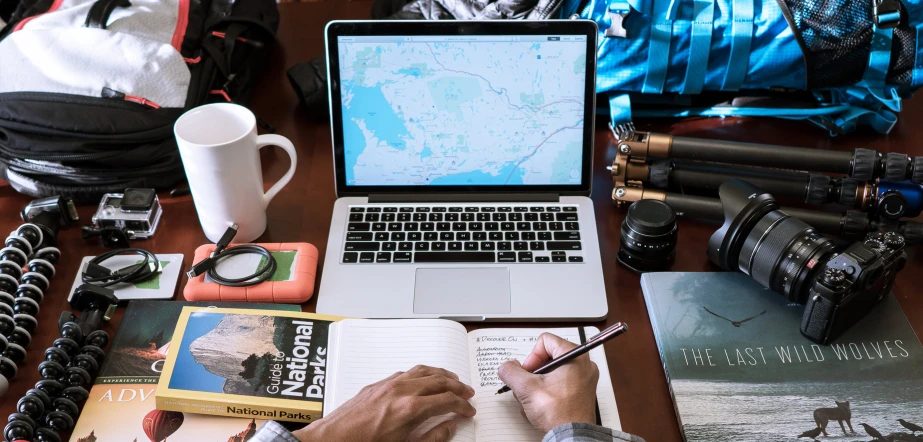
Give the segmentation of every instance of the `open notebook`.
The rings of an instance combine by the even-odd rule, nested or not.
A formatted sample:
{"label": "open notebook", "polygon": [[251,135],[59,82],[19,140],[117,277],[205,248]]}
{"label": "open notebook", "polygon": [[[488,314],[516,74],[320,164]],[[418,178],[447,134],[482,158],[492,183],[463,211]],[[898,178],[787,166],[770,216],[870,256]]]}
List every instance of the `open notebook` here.
{"label": "open notebook", "polygon": [[[461,381],[474,387],[477,393],[471,401],[479,413],[472,419],[460,419],[453,442],[531,442],[540,441],[544,435],[533,427],[520,413],[520,406],[511,392],[496,396],[496,391],[503,385],[497,376],[497,368],[508,359],[523,360],[531,351],[540,333],[551,332],[577,344],[581,341],[577,328],[527,329],[482,329],[468,333],[461,324],[446,320],[346,320],[336,323],[331,329],[329,348],[333,349],[328,360],[328,372],[337,374],[330,377],[326,389],[323,409],[325,416],[356,395],[361,388],[385,378],[398,371],[405,371],[418,364],[444,368],[458,375]],[[600,373],[597,395],[601,421],[605,427],[621,430],[615,398],[603,348],[599,347],[590,352],[591,359],[598,365]],[[414,434],[420,434],[452,416],[448,415],[427,420]],[[589,338],[599,332],[595,327],[584,327],[585,335]]]}

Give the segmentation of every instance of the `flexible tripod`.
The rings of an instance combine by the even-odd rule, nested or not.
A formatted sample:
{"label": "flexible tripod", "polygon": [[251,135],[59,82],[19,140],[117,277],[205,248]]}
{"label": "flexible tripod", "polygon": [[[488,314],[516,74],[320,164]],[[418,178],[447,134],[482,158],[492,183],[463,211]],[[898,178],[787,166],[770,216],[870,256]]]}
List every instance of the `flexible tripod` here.
{"label": "flexible tripod", "polygon": [[[820,232],[837,235],[849,239],[862,239],[868,232],[885,231],[898,231],[904,236],[907,244],[918,244],[923,242],[923,223],[912,221],[894,221],[868,215],[860,211],[850,210],[840,213],[825,212],[791,207],[782,207],[781,210],[817,228]],[[716,220],[721,220],[725,217],[720,199],[665,192],[661,190],[630,187],[615,187],[612,195],[613,201],[621,204],[630,203],[644,199],[657,199],[670,205],[679,216]]]}
{"label": "flexible tripod", "polygon": [[[82,312],[80,318],[69,312],[62,313],[58,325],[61,336],[44,352],[45,360],[37,367],[42,379],[17,402],[16,413],[11,414],[2,434],[6,441],[61,442],[58,432],[70,431],[80,411],[80,405],[87,399],[89,387],[105,355],[103,350],[110,340],[105,331],[97,330],[101,321],[107,319],[106,313],[119,302],[111,290],[96,286],[83,285],[76,290],[70,301],[72,307]],[[54,265],[60,257],[60,250],[55,247],[59,228],[78,220],[72,202],[59,197],[51,197],[30,202],[20,215],[25,222],[6,239],[0,254],[0,374],[0,396],[4,395],[26,356],[26,349],[38,324],[36,319],[41,303],[55,273]]]}
{"label": "flexible tripod", "polygon": [[109,319],[108,315],[118,305],[118,300],[111,289],[90,284],[83,284],[75,290],[70,302],[71,307],[81,311],[80,317],[68,312],[63,312],[59,320],[60,337],[45,352],[45,361],[39,364],[38,370],[42,379],[17,402],[16,413],[10,415],[2,432],[7,442],[61,442],[59,433],[71,431],[84,403],[89,395],[89,389],[105,356],[104,348],[109,344],[109,335],[98,328],[102,322]]}

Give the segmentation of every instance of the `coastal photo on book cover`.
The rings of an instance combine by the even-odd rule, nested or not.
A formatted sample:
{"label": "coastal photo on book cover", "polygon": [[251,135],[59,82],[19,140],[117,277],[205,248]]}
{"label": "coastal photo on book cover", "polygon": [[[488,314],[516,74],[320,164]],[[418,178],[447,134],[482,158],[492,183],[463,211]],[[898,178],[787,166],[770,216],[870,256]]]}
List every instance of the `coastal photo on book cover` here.
{"label": "coastal photo on book cover", "polygon": [[766,289],[741,273],[649,273],[642,276],[643,291],[685,441],[791,441],[818,440],[923,442],[923,349],[894,295],[888,294],[866,317],[829,345],[818,345],[800,335],[799,327],[804,305],[790,305],[784,297]]}

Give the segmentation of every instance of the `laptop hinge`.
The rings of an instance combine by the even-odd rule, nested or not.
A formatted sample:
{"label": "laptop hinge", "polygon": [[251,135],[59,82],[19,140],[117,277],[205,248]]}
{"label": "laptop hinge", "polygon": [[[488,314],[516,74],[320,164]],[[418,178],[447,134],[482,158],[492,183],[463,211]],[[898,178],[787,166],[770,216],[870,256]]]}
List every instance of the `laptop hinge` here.
{"label": "laptop hinge", "polygon": [[369,203],[400,203],[437,202],[441,203],[450,202],[470,202],[474,203],[497,202],[518,202],[522,203],[531,202],[559,202],[559,194],[547,193],[484,193],[480,194],[474,193],[460,194],[419,193],[417,194],[375,194],[369,195]]}

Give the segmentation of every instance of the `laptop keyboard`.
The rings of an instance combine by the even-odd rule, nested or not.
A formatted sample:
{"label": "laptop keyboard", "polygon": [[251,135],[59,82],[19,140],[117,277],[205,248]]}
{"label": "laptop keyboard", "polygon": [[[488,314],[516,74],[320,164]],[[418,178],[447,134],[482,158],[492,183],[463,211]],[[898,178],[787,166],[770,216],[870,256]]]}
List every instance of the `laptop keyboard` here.
{"label": "laptop keyboard", "polygon": [[347,264],[430,263],[583,263],[583,257],[577,206],[547,205],[520,205],[476,206],[350,206],[342,263]]}

